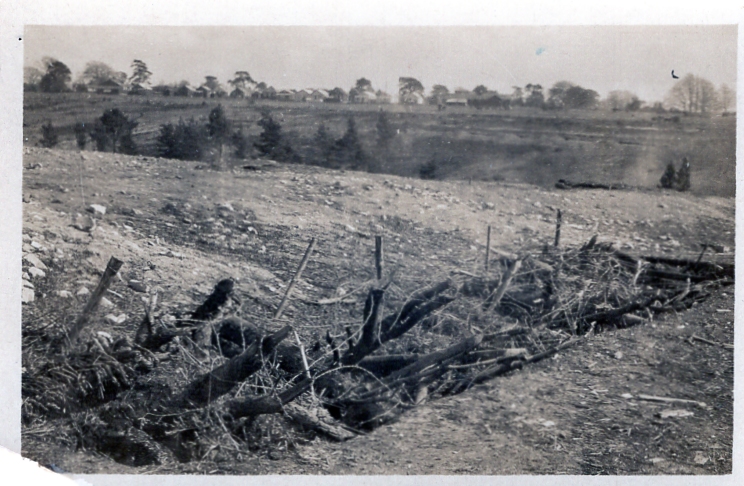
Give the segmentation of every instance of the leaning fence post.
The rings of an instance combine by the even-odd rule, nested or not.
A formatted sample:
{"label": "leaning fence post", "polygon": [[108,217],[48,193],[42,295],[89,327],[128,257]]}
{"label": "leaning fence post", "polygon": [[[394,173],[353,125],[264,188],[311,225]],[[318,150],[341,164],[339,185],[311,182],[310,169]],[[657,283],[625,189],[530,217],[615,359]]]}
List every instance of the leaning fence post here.
{"label": "leaning fence post", "polygon": [[556,228],[554,246],[556,249],[559,245],[560,239],[560,234],[562,219],[562,214],[560,209],[557,210]]}
{"label": "leaning fence post", "polygon": [[382,236],[375,236],[375,261],[376,275],[378,282],[382,279],[383,267],[383,241]]}
{"label": "leaning fence post", "polygon": [[105,270],[97,286],[83,310],[81,314],[72,326],[68,334],[68,339],[72,342],[76,341],[80,332],[87,324],[92,314],[97,308],[104,294],[110,285],[111,281],[122,266],[123,262],[112,256],[109,261]]}
{"label": "leaning fence post", "polygon": [[299,280],[304,270],[310,255],[312,252],[316,242],[315,238],[312,238],[308,246],[301,262],[295,274],[288,285],[287,289],[281,302],[274,315],[274,319],[278,319],[281,316],[288,301],[292,290],[297,280]]}
{"label": "leaning fence post", "polygon": [[485,253],[485,272],[488,273],[489,269],[490,250],[491,244],[491,227],[492,226],[488,225],[487,230],[486,255]]}

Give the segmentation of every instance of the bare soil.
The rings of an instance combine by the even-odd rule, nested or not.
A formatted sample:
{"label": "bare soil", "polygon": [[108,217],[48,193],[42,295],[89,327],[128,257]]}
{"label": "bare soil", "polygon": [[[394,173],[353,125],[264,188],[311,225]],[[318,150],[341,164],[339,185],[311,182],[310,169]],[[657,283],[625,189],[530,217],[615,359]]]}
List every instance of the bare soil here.
{"label": "bare soil", "polygon": [[[493,226],[492,246],[508,252],[553,240],[555,209],[563,210],[562,245],[581,245],[594,234],[630,253],[696,258],[702,242],[726,247],[721,254],[707,253],[706,260],[733,261],[735,200],[658,191],[562,191],[505,182],[423,181],[373,174],[330,171],[313,167],[269,165],[260,170],[211,171],[202,164],[145,157],[27,148],[24,157],[24,254],[36,254],[49,266],[45,276],[32,277],[35,301],[24,305],[23,326],[73,318],[86,301],[76,294],[83,286],[91,291],[111,255],[125,261],[121,279],[112,284],[111,307],[101,311],[91,330],[132,335],[142,315],[141,296],[125,284],[133,278],[160,289],[164,308],[191,308],[201,302],[220,278],[235,277],[244,315],[262,315],[278,302],[312,235],[319,244],[285,317],[308,334],[325,332],[324,323],[359,317],[359,304],[308,310],[299,299],[317,300],[345,293],[372,277],[373,234],[385,236],[388,271],[395,271],[399,293],[439,279],[455,269],[478,272],[483,263],[486,226]],[[733,350],[688,339],[694,334],[720,344],[733,344],[733,287],[686,312],[666,315],[645,326],[601,333],[550,359],[496,379],[453,398],[427,402],[396,421],[343,444],[299,440],[285,448],[264,447],[236,462],[218,450],[198,462],[134,468],[122,465],[101,454],[79,449],[54,432],[58,424],[41,422],[23,427],[23,454],[30,458],[74,473],[345,474],[730,474],[732,465],[733,403]],[[106,214],[95,216],[96,228],[87,233],[72,227],[74,217],[92,203],[106,206]],[[639,393],[706,402],[706,408],[638,400]],[[659,418],[657,412],[681,408],[694,414],[682,417]],[[125,321],[114,325],[103,319],[104,314],[125,315]],[[172,385],[188,378],[188,370],[180,370]]]}

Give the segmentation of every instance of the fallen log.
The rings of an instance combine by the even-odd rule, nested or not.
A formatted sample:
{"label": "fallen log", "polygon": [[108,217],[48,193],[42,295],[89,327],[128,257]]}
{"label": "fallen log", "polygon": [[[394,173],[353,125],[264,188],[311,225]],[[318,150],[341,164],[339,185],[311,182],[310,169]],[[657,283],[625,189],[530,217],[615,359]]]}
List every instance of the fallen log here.
{"label": "fallen log", "polygon": [[572,182],[561,178],[555,185],[556,188],[561,189],[596,189],[615,190],[626,189],[630,187],[623,183],[607,184],[591,182]]}
{"label": "fallen log", "polygon": [[517,360],[509,363],[497,364],[484,370],[472,377],[463,379],[456,384],[449,390],[448,394],[457,394],[462,392],[477,384],[484,382],[514,369],[522,368],[524,365],[537,362],[553,355],[562,350],[574,345],[583,340],[581,337],[569,340],[545,351],[534,355],[523,360]]}
{"label": "fallen log", "polygon": [[308,409],[293,403],[285,406],[284,411],[291,420],[302,426],[322,434],[336,441],[342,442],[356,437],[356,434],[342,427],[330,423],[322,419],[318,416],[325,410],[321,408],[314,409],[315,414]]}
{"label": "fallen log", "polygon": [[175,406],[179,408],[187,405],[203,406],[232,390],[235,386],[260,369],[263,364],[263,358],[271,353],[288,334],[291,330],[290,325],[261,340],[255,340],[244,352],[209,372],[201,376],[189,384],[177,400]]}
{"label": "fallen log", "polygon": [[369,356],[361,360],[357,365],[358,366],[372,373],[377,376],[383,377],[388,375],[393,372],[411,364],[420,358],[418,355],[384,355],[382,356]]}

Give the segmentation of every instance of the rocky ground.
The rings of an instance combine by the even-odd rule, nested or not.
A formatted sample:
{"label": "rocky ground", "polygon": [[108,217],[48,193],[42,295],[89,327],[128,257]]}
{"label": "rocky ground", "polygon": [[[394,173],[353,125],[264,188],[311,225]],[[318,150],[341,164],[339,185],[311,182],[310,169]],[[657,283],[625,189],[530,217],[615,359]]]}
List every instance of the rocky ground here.
{"label": "rocky ground", "polygon": [[[705,259],[733,262],[735,200],[724,198],[700,198],[674,192],[648,191],[559,191],[518,184],[453,181],[423,181],[380,175],[251,162],[250,168],[214,171],[197,163],[110,154],[27,148],[24,155],[23,234],[24,326],[77,315],[112,255],[126,262],[103,305],[94,330],[130,334],[142,315],[141,290],[159,289],[163,308],[184,308],[202,301],[217,280],[230,276],[236,279],[244,311],[277,304],[311,236],[318,239],[317,249],[298,288],[297,299],[316,300],[345,294],[372,276],[373,234],[385,236],[386,270],[395,273],[401,292],[459,269],[476,273],[482,265],[487,225],[492,225],[492,247],[507,253],[553,241],[556,208],[563,213],[562,245],[581,245],[593,235],[631,253],[697,258],[703,242],[712,245]],[[130,468],[101,456],[50,442],[47,429],[23,428],[24,455],[72,472],[271,474],[725,474],[731,472],[733,423],[733,351],[722,345],[733,344],[733,288],[728,287],[689,312],[667,315],[645,326],[603,333],[548,360],[481,385],[455,398],[428,402],[393,423],[341,445],[318,440],[269,454],[255,454],[238,463],[220,461],[219,456],[187,464]],[[286,319],[311,329],[321,315],[307,316],[297,303],[287,308]],[[702,401],[705,407],[638,400],[642,394]],[[693,334],[715,344],[690,339]]]}

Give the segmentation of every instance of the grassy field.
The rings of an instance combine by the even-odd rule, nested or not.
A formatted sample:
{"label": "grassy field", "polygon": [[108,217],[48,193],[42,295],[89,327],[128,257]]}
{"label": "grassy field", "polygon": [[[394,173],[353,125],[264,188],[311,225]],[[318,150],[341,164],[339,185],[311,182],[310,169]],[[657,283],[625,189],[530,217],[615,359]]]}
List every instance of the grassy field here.
{"label": "grassy field", "polygon": [[[666,114],[593,111],[548,111],[532,109],[482,110],[460,107],[439,111],[433,106],[312,104],[223,99],[217,100],[83,94],[58,94],[28,93],[24,100],[24,140],[27,145],[37,145],[42,124],[49,120],[60,130],[60,148],[76,150],[73,127],[76,122],[92,123],[107,108],[117,107],[139,122],[134,138],[144,155],[156,154],[155,141],[161,124],[190,118],[205,120],[210,110],[221,102],[233,124],[254,140],[262,130],[256,124],[263,109],[270,109],[281,124],[294,150],[308,161],[313,150],[313,137],[322,121],[335,138],[343,136],[349,115],[354,117],[364,147],[379,172],[418,178],[421,165],[433,162],[436,179],[499,180],[525,182],[547,187],[562,179],[626,184],[647,188],[655,187],[669,161],[679,165],[684,156],[692,165],[692,192],[699,195],[735,196],[735,117],[706,117]],[[385,150],[376,143],[376,125],[379,110],[385,110],[398,135]]]}

